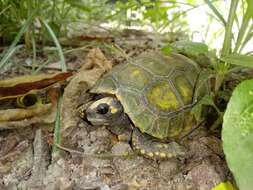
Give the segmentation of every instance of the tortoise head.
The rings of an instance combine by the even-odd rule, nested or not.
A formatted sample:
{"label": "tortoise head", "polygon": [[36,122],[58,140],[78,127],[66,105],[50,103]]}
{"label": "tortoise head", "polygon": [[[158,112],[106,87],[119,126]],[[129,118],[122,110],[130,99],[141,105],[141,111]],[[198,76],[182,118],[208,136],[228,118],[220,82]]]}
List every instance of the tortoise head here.
{"label": "tortoise head", "polygon": [[118,122],[119,118],[124,114],[123,106],[121,104],[116,98],[112,97],[104,97],[94,102],[87,108],[86,113],[87,120],[93,125],[97,126],[98,125],[112,125]]}

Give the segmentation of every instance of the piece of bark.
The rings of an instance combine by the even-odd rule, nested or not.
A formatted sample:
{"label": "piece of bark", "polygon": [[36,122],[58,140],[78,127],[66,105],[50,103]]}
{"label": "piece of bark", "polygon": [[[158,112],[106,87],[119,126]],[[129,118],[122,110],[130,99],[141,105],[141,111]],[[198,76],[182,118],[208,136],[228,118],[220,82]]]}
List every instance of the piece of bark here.
{"label": "piece of bark", "polygon": [[40,189],[44,189],[43,186],[43,180],[45,177],[48,165],[49,165],[49,148],[47,143],[44,137],[41,129],[38,129],[36,132],[34,141],[33,146],[34,154],[33,159],[34,157],[33,165],[31,173],[31,178],[30,176],[28,186],[27,188],[31,190]]}

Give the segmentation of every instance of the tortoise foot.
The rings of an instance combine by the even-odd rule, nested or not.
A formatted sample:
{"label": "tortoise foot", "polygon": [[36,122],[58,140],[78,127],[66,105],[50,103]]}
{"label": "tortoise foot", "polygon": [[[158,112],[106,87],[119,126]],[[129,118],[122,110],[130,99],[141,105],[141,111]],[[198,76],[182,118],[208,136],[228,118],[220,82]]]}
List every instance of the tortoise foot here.
{"label": "tortoise foot", "polygon": [[175,142],[165,143],[156,141],[156,139],[148,135],[141,133],[138,129],[134,129],[132,136],[132,143],[133,149],[139,153],[140,154],[148,158],[154,159],[156,160],[173,158],[174,157],[184,157],[186,153],[186,149],[181,145]]}

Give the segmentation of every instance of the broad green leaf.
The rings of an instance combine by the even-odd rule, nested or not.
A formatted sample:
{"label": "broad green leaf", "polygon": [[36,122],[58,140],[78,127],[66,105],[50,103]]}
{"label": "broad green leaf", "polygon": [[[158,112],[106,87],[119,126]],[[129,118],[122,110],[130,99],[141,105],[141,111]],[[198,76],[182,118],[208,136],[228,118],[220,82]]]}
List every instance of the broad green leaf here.
{"label": "broad green leaf", "polygon": [[184,41],[177,41],[171,44],[172,48],[181,53],[188,54],[186,55],[193,56],[197,56],[201,54],[207,54],[208,52],[208,46],[206,44],[198,42]]}
{"label": "broad green leaf", "polygon": [[234,65],[247,67],[252,68],[253,68],[253,56],[246,55],[236,54],[231,54],[227,56],[221,58],[221,60]]}
{"label": "broad green leaf", "polygon": [[235,186],[234,188],[233,186],[229,181],[227,182],[223,182],[219,184],[210,190],[236,190]]}
{"label": "broad green leaf", "polygon": [[222,131],[222,135],[223,147],[226,158],[228,165],[234,176],[238,186],[240,190],[252,190],[253,184],[253,120],[253,80],[246,80],[237,86],[233,93],[231,98],[228,104],[227,109],[224,116],[224,121]]}

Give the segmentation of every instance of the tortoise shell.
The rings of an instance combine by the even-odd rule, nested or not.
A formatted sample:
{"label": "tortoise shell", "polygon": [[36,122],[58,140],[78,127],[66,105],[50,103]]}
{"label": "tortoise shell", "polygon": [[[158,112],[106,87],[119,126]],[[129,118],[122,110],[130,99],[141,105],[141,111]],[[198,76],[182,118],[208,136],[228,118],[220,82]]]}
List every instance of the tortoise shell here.
{"label": "tortoise shell", "polygon": [[141,132],[146,133],[152,136],[160,139],[175,138],[181,136],[191,129],[193,125],[192,122],[193,118],[190,113],[190,109],[203,94],[205,89],[200,90],[197,96],[195,94],[195,90],[200,70],[197,64],[183,55],[172,53],[168,56],[162,54],[157,52],[150,52],[141,54],[133,60],[129,61],[125,64],[120,64],[116,66],[109,72],[103,76],[91,90],[91,93],[102,94],[111,94],[116,96],[123,106],[126,114],[128,115],[135,127],[139,128]]}

